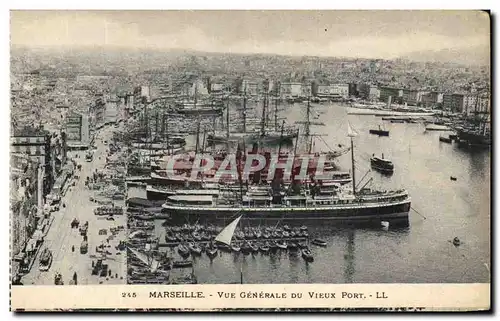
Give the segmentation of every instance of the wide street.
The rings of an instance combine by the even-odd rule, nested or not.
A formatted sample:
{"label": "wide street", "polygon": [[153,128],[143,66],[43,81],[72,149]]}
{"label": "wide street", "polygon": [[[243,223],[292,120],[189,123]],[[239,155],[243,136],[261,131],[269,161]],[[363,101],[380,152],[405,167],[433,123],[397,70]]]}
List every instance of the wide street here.
{"label": "wide street", "polygon": [[[23,284],[53,285],[55,273],[61,273],[65,285],[69,283],[76,271],[79,284],[97,284],[102,283],[109,284],[126,283],[126,251],[119,251],[115,248],[121,240],[125,240],[126,226],[126,215],[115,216],[114,221],[94,215],[93,210],[100,205],[89,200],[96,192],[89,189],[85,185],[85,179],[97,170],[102,170],[105,166],[107,145],[103,141],[110,140],[114,127],[106,127],[98,132],[95,142],[96,148],[92,162],[85,162],[86,151],[73,151],[68,154],[68,158],[74,159],[81,167],[81,171],[75,169],[75,173],[79,178],[71,178],[68,183],[70,187],[61,199],[61,205],[59,210],[50,214],[54,219],[33,267],[29,273],[22,278]],[[101,253],[96,253],[96,247],[102,244],[108,245],[106,241],[111,234],[109,228],[124,225],[124,230],[120,231],[109,243],[107,250],[112,255],[107,255],[103,263],[107,263],[113,275],[105,278],[91,275],[92,261],[96,261],[96,255],[101,257]],[[75,218],[79,219],[81,227],[87,221],[89,222],[88,235],[88,251],[85,255],[80,253],[80,246],[84,238],[80,234],[79,229],[70,227],[71,221]],[[40,254],[45,247],[52,251],[53,261],[49,271],[43,273],[39,269]],[[107,235],[99,235],[99,229],[107,229]],[[116,205],[124,206],[124,201],[115,201]],[[71,186],[74,180],[76,186]]]}

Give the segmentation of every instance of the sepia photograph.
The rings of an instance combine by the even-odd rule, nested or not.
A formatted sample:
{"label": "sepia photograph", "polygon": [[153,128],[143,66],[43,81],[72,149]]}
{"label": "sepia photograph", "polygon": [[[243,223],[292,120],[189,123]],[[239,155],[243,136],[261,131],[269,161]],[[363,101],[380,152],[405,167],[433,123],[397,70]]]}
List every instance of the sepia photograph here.
{"label": "sepia photograph", "polygon": [[[10,10],[10,238],[11,285],[13,309],[42,310],[102,308],[85,302],[115,291],[107,308],[125,308],[110,302],[128,304],[127,308],[162,308],[159,298],[175,298],[193,302],[192,310],[217,308],[219,300],[227,302],[221,308],[260,308],[244,300],[265,299],[271,307],[281,299],[296,299],[285,308],[343,308],[351,302],[357,307],[401,307],[452,310],[455,305],[410,301],[412,286],[432,284],[439,286],[485,285],[470,299],[457,300],[457,309],[490,310],[491,242],[491,12],[483,10],[34,10]],[[304,291],[286,295],[284,284]],[[442,290],[451,296],[468,292],[460,286],[461,291]],[[377,290],[356,290],[356,286],[377,286]],[[431,292],[416,291],[427,301]],[[80,293],[72,298],[63,293]],[[308,298],[302,307],[299,298]]]}

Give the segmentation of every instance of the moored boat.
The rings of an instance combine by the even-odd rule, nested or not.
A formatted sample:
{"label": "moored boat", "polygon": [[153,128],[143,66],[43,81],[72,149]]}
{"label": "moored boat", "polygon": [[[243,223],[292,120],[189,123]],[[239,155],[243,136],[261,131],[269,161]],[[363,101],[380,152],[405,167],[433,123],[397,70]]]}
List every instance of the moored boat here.
{"label": "moored boat", "polygon": [[440,142],[451,143],[452,143],[452,139],[449,137],[440,136],[439,139]]}
{"label": "moored boat", "polygon": [[307,262],[311,262],[314,261],[314,258],[311,252],[308,248],[303,248],[301,252],[303,259],[307,261]]}
{"label": "moored boat", "polygon": [[[320,187],[322,195],[312,195],[313,193],[292,192],[288,194],[283,191],[274,191],[270,184],[261,184],[255,187],[248,187],[247,192],[242,193],[244,183],[240,182],[240,195],[223,197],[213,197],[213,195],[202,195],[194,197],[173,196],[168,198],[163,205],[164,210],[169,213],[173,221],[185,220],[186,216],[203,221],[222,221],[238,215],[243,215],[245,220],[272,221],[281,221],[310,220],[314,222],[331,221],[339,224],[380,226],[381,221],[387,221],[394,227],[409,227],[409,213],[411,205],[411,199],[408,192],[404,189],[379,191],[365,188],[356,191],[354,177],[351,184],[333,186],[326,191]],[[354,154],[352,138],[358,134],[353,134],[349,124],[348,130],[351,141],[352,156]],[[298,181],[299,187],[307,189],[311,192],[310,184],[305,185]],[[250,231],[244,234],[247,239],[253,239],[254,233]],[[254,189],[259,188],[259,194],[255,196]],[[289,237],[289,231],[282,236]],[[351,163],[354,169],[354,156]]]}
{"label": "moored boat", "polygon": [[236,253],[240,252],[241,248],[238,244],[234,243],[232,243],[231,246],[231,250]]}
{"label": "moored boat", "polygon": [[202,250],[201,249],[196,243],[188,243],[188,247],[191,253],[197,255],[201,255]]}
{"label": "moored boat", "polygon": [[206,248],[206,254],[211,258],[215,258],[217,256],[218,252],[218,250],[216,246],[212,243]]}
{"label": "moored boat", "polygon": [[253,242],[249,242],[249,246],[251,250],[253,253],[257,253],[259,251],[259,247],[254,243]]}
{"label": "moored boat", "polygon": [[296,251],[298,250],[298,246],[297,243],[293,242],[289,242],[288,245],[288,249],[291,251]]}
{"label": "moored boat", "polygon": [[193,265],[193,261],[191,260],[185,260],[181,261],[173,261],[172,263],[172,267],[175,268],[183,268],[192,267]]}
{"label": "moored boat", "polygon": [[263,243],[265,244],[260,244],[259,248],[262,253],[268,253],[270,250],[269,243],[267,242]]}
{"label": "moored boat", "polygon": [[371,129],[370,128],[369,133],[372,134],[380,136],[389,136],[389,131],[381,128],[380,124],[378,129]]}
{"label": "moored boat", "polygon": [[287,242],[285,241],[280,241],[282,240],[276,242],[276,246],[280,249],[282,249],[286,250],[288,246]]}
{"label": "moored boat", "polygon": [[394,164],[389,160],[384,158],[384,154],[383,153],[381,158],[374,155],[370,158],[370,163],[372,168],[380,172],[388,174],[392,174],[394,171]]}
{"label": "moored boat", "polygon": [[319,239],[316,238],[311,241],[312,244],[319,246],[325,247],[327,246],[327,242],[323,240]]}
{"label": "moored boat", "polygon": [[189,256],[190,252],[188,247],[187,247],[183,244],[179,244],[178,248],[178,252],[182,257],[186,257]]}

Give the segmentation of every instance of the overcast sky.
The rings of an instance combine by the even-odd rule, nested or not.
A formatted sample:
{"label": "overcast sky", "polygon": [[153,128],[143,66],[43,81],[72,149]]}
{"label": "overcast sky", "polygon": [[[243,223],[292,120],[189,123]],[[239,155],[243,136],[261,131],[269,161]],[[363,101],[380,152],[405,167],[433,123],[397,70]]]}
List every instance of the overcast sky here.
{"label": "overcast sky", "polygon": [[379,58],[393,58],[417,51],[450,49],[463,50],[479,46],[489,46],[490,24],[488,15],[477,11],[11,11],[11,42],[15,45],[42,46],[70,46],[74,45],[117,46],[163,49],[189,49],[216,52],[249,53],[273,53],[291,55],[335,56]]}

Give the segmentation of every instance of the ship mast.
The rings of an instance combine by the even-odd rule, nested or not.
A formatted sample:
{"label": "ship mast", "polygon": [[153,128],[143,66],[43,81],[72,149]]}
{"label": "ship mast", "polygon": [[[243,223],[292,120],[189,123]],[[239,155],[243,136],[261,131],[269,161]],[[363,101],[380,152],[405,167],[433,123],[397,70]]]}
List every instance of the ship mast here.
{"label": "ship mast", "polygon": [[246,84],[244,89],[243,106],[243,133],[246,133],[246,103],[247,99],[246,94]]}
{"label": "ship mast", "polygon": [[265,135],[266,116],[266,97],[264,97],[264,100],[262,110],[261,127],[261,137],[264,137]]}
{"label": "ship mast", "polygon": [[194,96],[194,108],[196,108],[197,100],[197,84],[195,81]]}
{"label": "ship mast", "polygon": [[281,153],[282,142],[283,138],[284,126],[285,121],[283,119],[283,123],[281,129],[279,144],[278,153],[278,159]]}
{"label": "ship mast", "polygon": [[278,89],[276,90],[275,101],[274,119],[274,126],[275,131],[277,131],[278,125]]}
{"label": "ship mast", "polygon": [[227,98],[226,115],[226,151],[229,152],[229,139],[230,135],[229,114],[229,95]]}
{"label": "ship mast", "polygon": [[198,153],[199,145],[199,141],[200,125],[200,118],[198,118],[197,126],[196,137],[195,151],[196,155]]}
{"label": "ship mast", "polygon": [[357,134],[351,127],[350,123],[348,121],[348,136],[350,137],[351,145],[351,156],[352,176],[352,183],[353,195],[356,195],[356,188],[355,171],[354,152],[354,150],[353,137],[357,136]]}
{"label": "ship mast", "polygon": [[305,133],[304,137],[305,137],[308,153],[311,153],[312,144],[310,140],[310,97],[308,97],[306,113]]}
{"label": "ship mast", "polygon": [[171,154],[169,152],[169,139],[168,122],[168,114],[164,114],[165,128],[165,132],[166,136],[165,138],[167,149],[167,154]]}
{"label": "ship mast", "polygon": [[352,181],[353,195],[356,195],[356,188],[355,171],[354,152],[353,138],[351,135],[350,139],[351,143],[351,157],[352,175]]}

